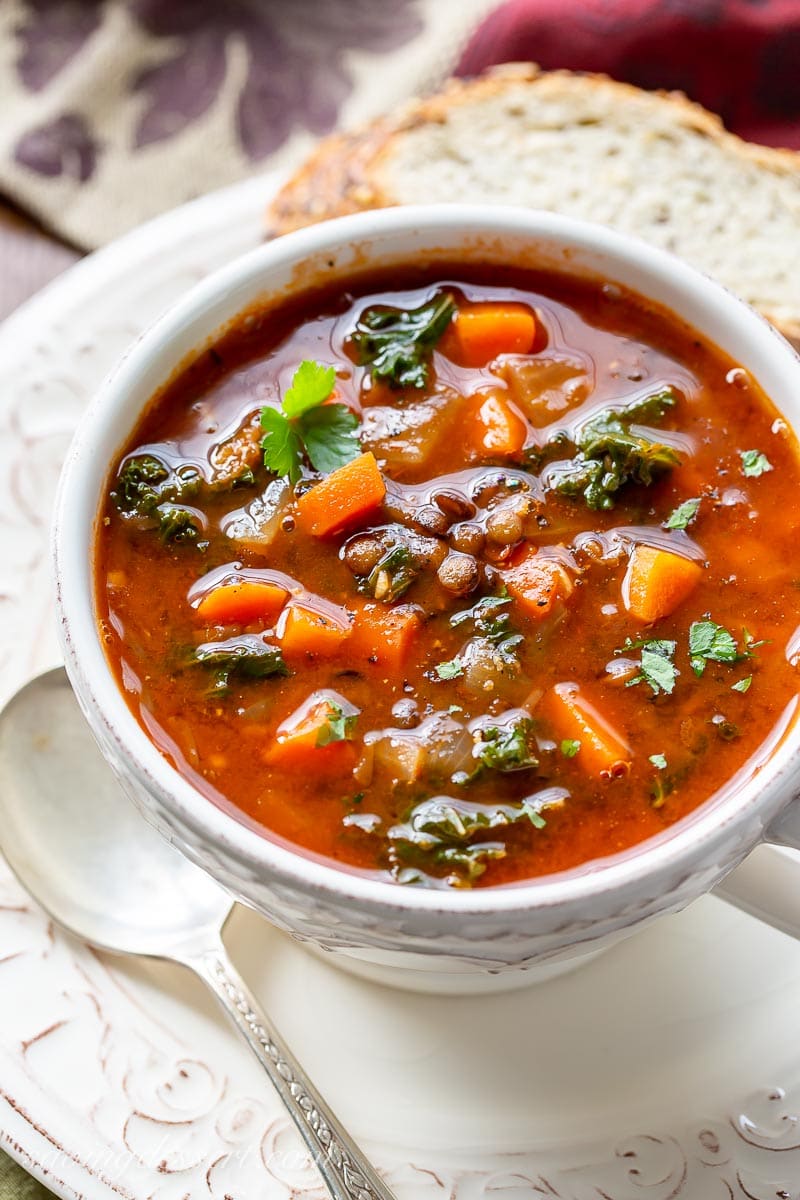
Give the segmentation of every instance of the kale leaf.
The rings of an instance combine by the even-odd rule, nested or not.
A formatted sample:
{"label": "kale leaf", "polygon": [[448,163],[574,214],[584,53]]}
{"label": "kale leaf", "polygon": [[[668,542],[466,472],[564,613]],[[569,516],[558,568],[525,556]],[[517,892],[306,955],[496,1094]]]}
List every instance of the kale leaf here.
{"label": "kale leaf", "polygon": [[212,692],[223,693],[228,690],[232,676],[243,679],[259,679],[275,676],[286,676],[290,674],[279,647],[265,641],[261,636],[254,634],[245,634],[218,641],[201,644],[193,652],[190,663],[202,666],[213,671]]}
{"label": "kale leaf", "polygon": [[129,457],[122,464],[111,492],[111,497],[120,514],[126,519],[136,521],[149,528],[156,528],[164,542],[181,542],[195,540],[203,527],[201,514],[187,505],[201,491],[203,480],[198,470],[190,464],[184,464],[176,468],[171,467],[154,454],[148,452]]}
{"label": "kale leaf", "polygon": [[570,497],[582,497],[590,509],[609,509],[614,507],[616,493],[626,482],[649,486],[658,477],[681,462],[674,448],[640,433],[633,433],[631,426],[640,421],[661,419],[676,402],[672,389],[667,388],[630,404],[622,409],[604,409],[581,425],[575,440],[578,453],[570,460],[552,464],[550,471],[550,488]]}
{"label": "kale leaf", "polygon": [[406,387],[421,388],[427,383],[430,353],[449,325],[456,310],[454,299],[449,293],[442,293],[415,309],[406,310],[382,306],[372,306],[361,313],[350,339],[356,350],[358,365],[369,365],[372,380],[385,380],[394,390]]}

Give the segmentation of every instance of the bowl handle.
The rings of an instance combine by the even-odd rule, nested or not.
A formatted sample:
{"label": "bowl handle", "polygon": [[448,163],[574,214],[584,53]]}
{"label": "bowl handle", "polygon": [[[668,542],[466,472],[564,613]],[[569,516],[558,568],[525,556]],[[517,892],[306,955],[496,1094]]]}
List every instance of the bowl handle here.
{"label": "bowl handle", "polygon": [[795,855],[781,853],[781,847],[800,851],[800,799],[795,799],[781,813],[764,834],[764,845],[758,847],[734,870],[727,875],[714,889],[713,894],[780,930],[800,939],[800,863]]}

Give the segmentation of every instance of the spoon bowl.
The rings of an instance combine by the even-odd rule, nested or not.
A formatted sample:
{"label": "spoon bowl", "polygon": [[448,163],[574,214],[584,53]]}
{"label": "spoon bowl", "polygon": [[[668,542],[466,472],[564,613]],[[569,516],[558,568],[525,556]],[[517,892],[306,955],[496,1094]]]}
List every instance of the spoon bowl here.
{"label": "spoon bowl", "polygon": [[72,933],[108,951],[169,957],[192,941],[205,946],[228,917],[233,903],[229,895],[206,874],[194,866],[148,825],[121,791],[90,732],[63,669],[54,669],[28,682],[9,702],[0,721],[0,825],[4,857],[28,891]]}

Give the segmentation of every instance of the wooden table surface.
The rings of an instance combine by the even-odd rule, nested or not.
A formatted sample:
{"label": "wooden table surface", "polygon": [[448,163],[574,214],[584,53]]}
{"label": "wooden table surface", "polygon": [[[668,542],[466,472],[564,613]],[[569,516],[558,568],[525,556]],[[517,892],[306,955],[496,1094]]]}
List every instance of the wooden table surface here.
{"label": "wooden table surface", "polygon": [[0,202],[0,321],[25,300],[81,257],[79,252],[62,244],[56,238],[45,233],[30,220],[12,210]]}

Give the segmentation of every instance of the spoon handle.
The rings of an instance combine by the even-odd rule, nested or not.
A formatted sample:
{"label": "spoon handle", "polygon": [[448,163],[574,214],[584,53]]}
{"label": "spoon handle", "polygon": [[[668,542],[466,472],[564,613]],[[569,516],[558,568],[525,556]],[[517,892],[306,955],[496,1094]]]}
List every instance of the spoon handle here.
{"label": "spoon handle", "polygon": [[197,974],[211,989],[245,1038],[267,1073],[299,1131],[334,1200],[395,1200],[394,1195],[384,1183],[308,1079],[303,1069],[288,1049],[261,1009],[257,1001],[237,972],[221,944],[213,949],[181,958],[182,962]]}

